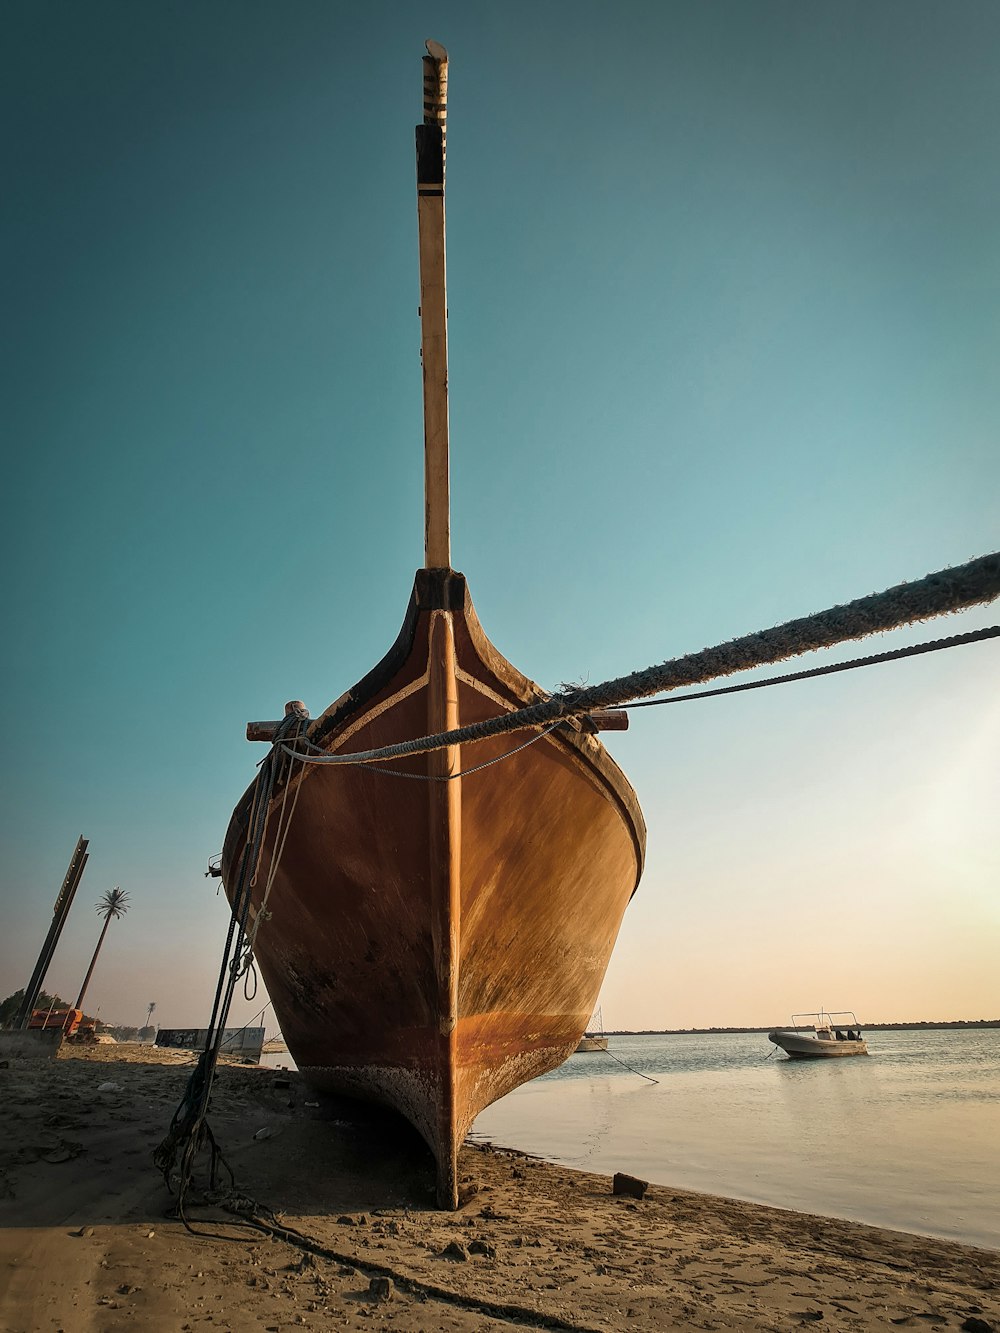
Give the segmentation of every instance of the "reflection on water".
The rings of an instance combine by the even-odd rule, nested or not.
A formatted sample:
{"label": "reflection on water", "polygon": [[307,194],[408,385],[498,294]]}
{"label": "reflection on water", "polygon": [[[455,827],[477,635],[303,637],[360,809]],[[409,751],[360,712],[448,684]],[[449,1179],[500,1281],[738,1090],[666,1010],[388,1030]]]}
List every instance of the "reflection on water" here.
{"label": "reflection on water", "polygon": [[658,1182],[1000,1248],[1000,1029],[974,1031],[899,1031],[865,1034],[872,1056],[824,1061],[792,1061],[773,1050],[762,1034],[611,1038],[613,1054],[661,1081],[650,1085],[600,1053],[573,1056],[562,1068],[517,1090],[478,1116],[473,1135],[583,1169],[610,1173],[619,1169]]}

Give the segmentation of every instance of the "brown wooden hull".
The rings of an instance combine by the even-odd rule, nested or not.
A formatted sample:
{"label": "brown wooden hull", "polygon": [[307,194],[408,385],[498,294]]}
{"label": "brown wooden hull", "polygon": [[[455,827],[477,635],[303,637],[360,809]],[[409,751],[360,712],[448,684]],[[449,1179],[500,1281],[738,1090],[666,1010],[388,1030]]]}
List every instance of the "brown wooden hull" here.
{"label": "brown wooden hull", "polygon": [[[281,788],[275,795],[251,910],[254,921],[267,880],[273,880],[254,950],[290,1053],[313,1084],[390,1104],[415,1124],[437,1157],[439,1203],[450,1208],[457,1204],[456,1156],[477,1112],[522,1083],[560,1064],[575,1049],[593,1011],[624,911],[641,875],[645,830],[633,790],[594,735],[572,722],[506,759],[500,758],[533,733],[495,738],[466,748],[460,757],[468,769],[497,758],[500,762],[452,781],[418,780],[457,772],[460,755],[455,748],[379,766],[308,766],[291,779],[285,808],[296,807],[278,863],[273,865]],[[308,737],[328,752],[365,750],[494,716],[544,696],[500,656],[484,636],[459,573],[429,570],[419,572],[402,631],[390,652],[368,676],[309,726]],[[247,825],[249,792],[235,809],[223,854],[223,879],[231,898]]]}

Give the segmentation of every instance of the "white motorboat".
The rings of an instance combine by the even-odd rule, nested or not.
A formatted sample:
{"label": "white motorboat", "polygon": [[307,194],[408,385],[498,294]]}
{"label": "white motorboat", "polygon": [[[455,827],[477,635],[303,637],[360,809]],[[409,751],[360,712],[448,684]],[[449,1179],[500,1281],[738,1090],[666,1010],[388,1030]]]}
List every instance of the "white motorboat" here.
{"label": "white motorboat", "polygon": [[[794,1014],[790,1028],[771,1030],[767,1039],[794,1059],[835,1057],[868,1054],[867,1046],[862,1036],[860,1024],[852,1011],[819,1012],[812,1014]],[[804,1023],[796,1020],[813,1020]]]}

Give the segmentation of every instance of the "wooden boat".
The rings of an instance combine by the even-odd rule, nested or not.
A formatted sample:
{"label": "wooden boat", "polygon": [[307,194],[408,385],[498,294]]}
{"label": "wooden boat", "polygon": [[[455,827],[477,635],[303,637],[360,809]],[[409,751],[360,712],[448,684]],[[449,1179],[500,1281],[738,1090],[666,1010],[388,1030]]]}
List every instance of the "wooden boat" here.
{"label": "wooden boat", "polygon": [[601,1009],[599,1008],[592,1016],[587,1028],[577,1044],[576,1053],[595,1053],[607,1051],[609,1046],[608,1037],[604,1034]]}
{"label": "wooden boat", "polygon": [[[868,1054],[867,1046],[862,1037],[861,1028],[853,1011],[838,1011],[831,1013],[821,1011],[814,1014],[797,1014],[792,1016],[792,1026],[787,1029],[774,1029],[768,1035],[768,1040],[794,1059],[843,1057]],[[796,1023],[801,1019],[812,1019],[808,1024]]]}
{"label": "wooden boat", "polygon": [[594,1053],[607,1051],[609,1044],[607,1036],[596,1034],[585,1033],[577,1044],[576,1053]]}
{"label": "wooden boat", "polygon": [[[594,734],[601,723],[586,719],[550,730],[488,740],[462,751],[454,746],[384,765],[337,766],[287,758],[275,782],[249,910],[254,952],[289,1051],[305,1076],[316,1086],[389,1104],[416,1125],[436,1156],[438,1203],[451,1208],[458,1204],[457,1152],[477,1112],[527,1080],[558,1065],[574,1051],[594,1006],[623,914],[641,874],[646,832],[633,789]],[[546,695],[493,648],[479,623],[462,574],[451,568],[449,539],[447,369],[444,243],[444,139],[447,53],[430,42],[425,60],[425,118],[417,133],[426,499],[425,559],[394,645],[372,670],[315,720],[299,724],[303,738],[292,747],[313,759],[373,749],[515,710]],[[252,786],[234,810],[223,853],[222,876],[233,902],[255,795]],[[274,735],[263,723],[247,735]]]}

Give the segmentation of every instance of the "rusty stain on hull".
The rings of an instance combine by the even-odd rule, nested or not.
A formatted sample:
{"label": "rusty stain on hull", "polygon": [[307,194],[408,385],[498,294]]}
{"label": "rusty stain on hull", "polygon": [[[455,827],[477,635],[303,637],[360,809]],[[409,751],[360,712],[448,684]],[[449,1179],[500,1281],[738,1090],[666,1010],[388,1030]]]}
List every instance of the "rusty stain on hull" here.
{"label": "rusty stain on hull", "polygon": [[[456,1156],[478,1111],[524,1082],[559,1065],[575,1048],[592,1013],[624,912],[641,874],[646,829],[632,788],[595,736],[570,723],[491,767],[443,782],[413,781],[367,767],[305,766],[290,781],[298,789],[295,816],[275,867],[275,816],[268,825],[251,911],[255,916],[267,878],[273,877],[266,915],[256,937],[256,956],[289,1050],[303,1073],[318,1086],[388,1104],[409,1118],[437,1157],[440,1206],[457,1207]],[[542,691],[501,657],[482,631],[461,575],[451,570],[421,570],[398,639],[380,664],[309,726],[308,738],[328,752],[363,750],[490,717],[543,697]],[[513,744],[502,736],[459,751],[459,746],[393,762],[391,768],[414,775],[443,777],[503,756]],[[223,879],[231,898],[243,846],[250,792],[234,810],[223,853]]]}

